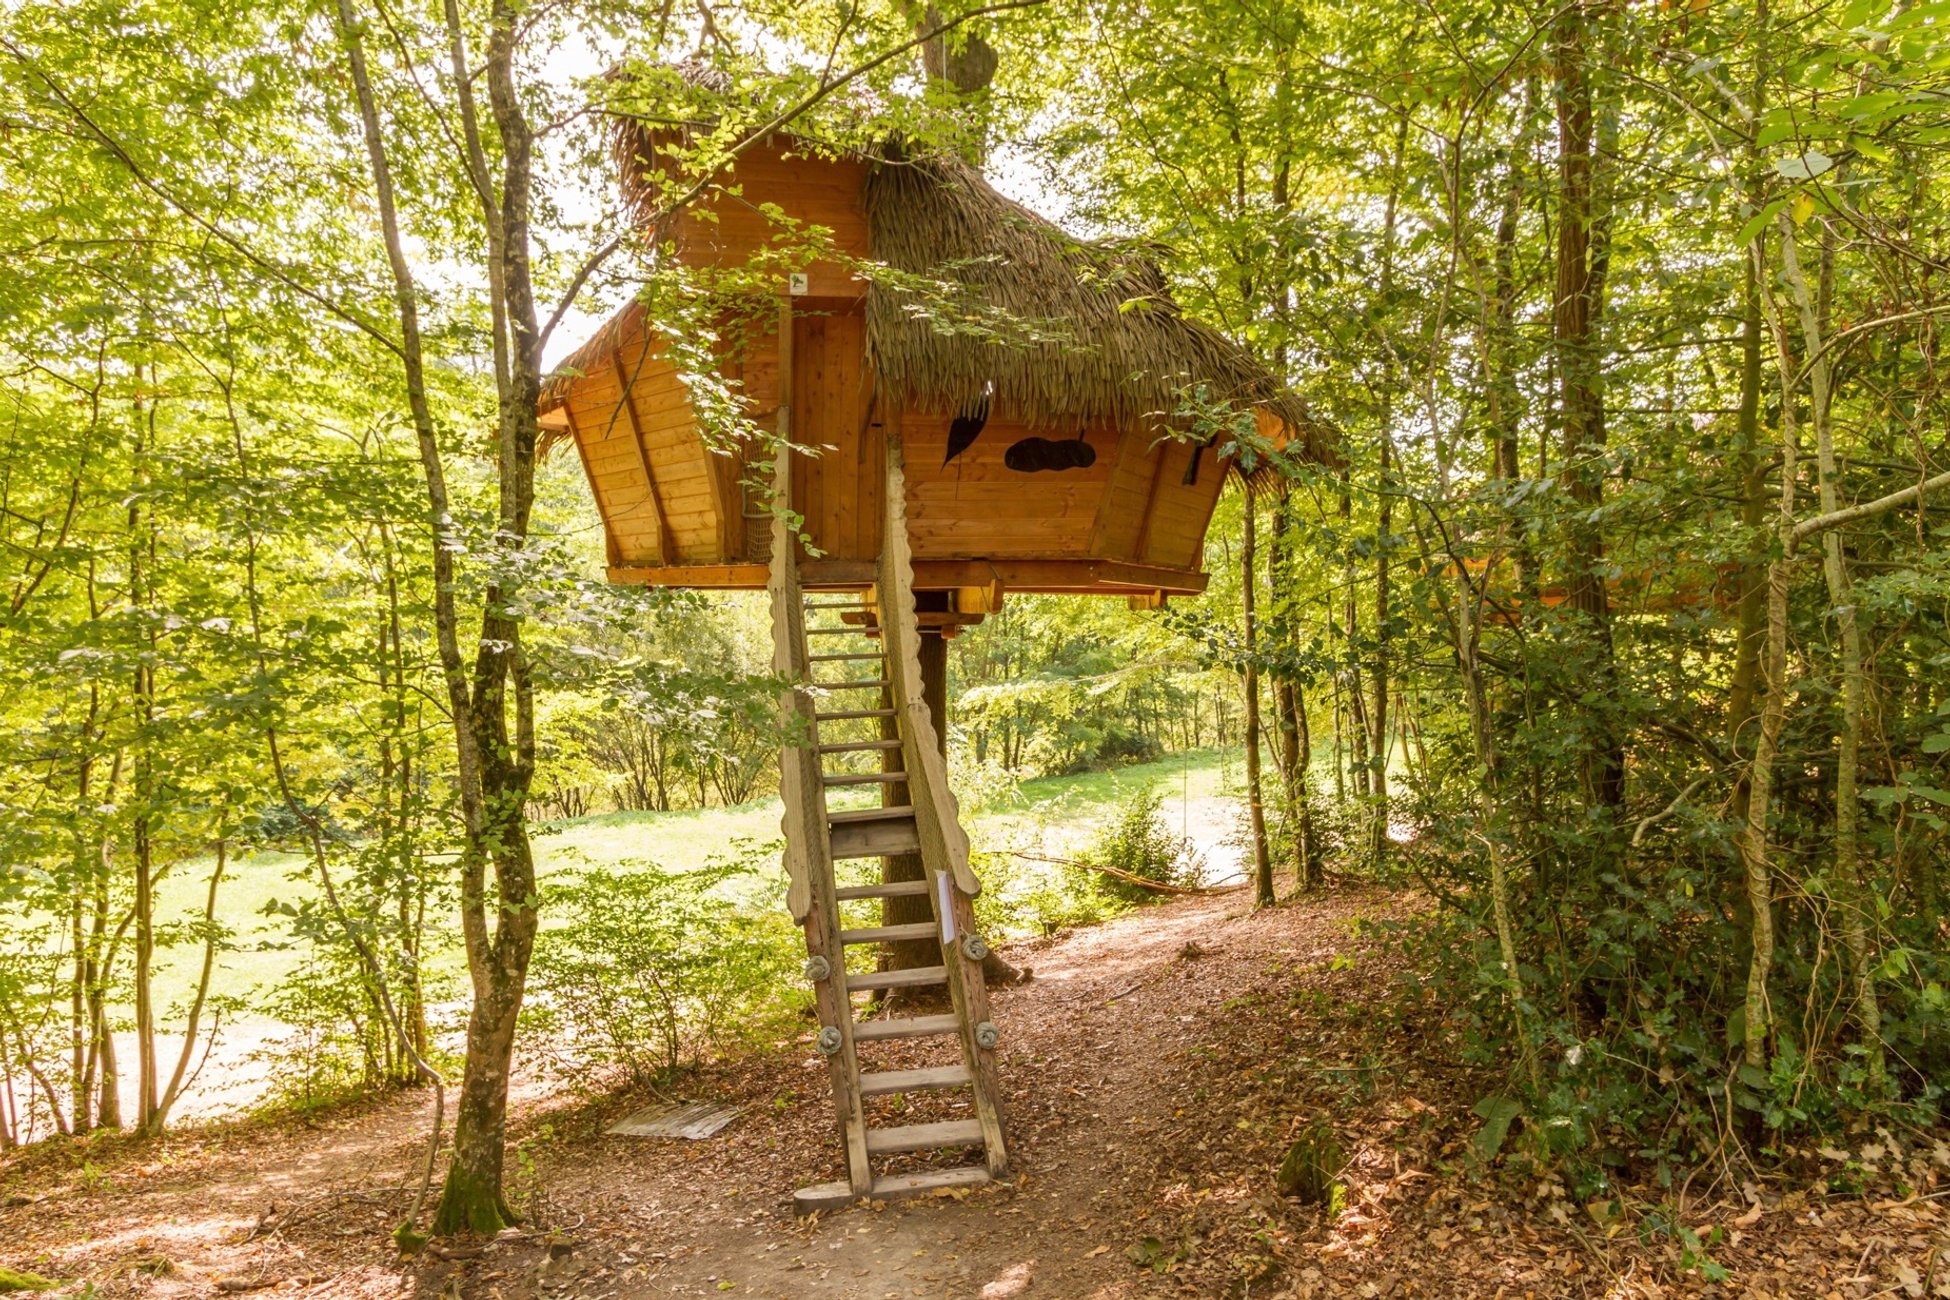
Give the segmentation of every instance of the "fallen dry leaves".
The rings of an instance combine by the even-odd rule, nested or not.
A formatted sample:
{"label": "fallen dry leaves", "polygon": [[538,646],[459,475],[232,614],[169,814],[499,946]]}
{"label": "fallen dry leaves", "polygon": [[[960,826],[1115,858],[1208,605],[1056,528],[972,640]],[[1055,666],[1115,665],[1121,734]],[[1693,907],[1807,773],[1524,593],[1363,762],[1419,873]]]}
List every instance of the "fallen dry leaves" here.
{"label": "fallen dry leaves", "polygon": [[[1669,1233],[1649,1230],[1661,1196],[1640,1187],[1579,1205],[1555,1181],[1473,1170],[1474,1104],[1494,1083],[1461,1065],[1433,1007],[1423,1014],[1390,993],[1401,962],[1357,923],[1406,917],[1414,898],[1352,890],[1254,914],[1240,893],[1181,900],[1010,953],[1038,970],[1034,983],[996,992],[1015,1175],[1010,1186],[794,1220],[790,1190],[841,1173],[822,1067],[805,1042],[786,1042],[689,1080],[685,1096],[737,1103],[743,1116],[705,1143],[606,1138],[604,1125],[646,1100],[641,1095],[582,1100],[533,1088],[520,1109],[517,1197],[534,1221],[493,1241],[446,1245],[402,1262],[388,1240],[411,1169],[425,1099],[398,1096],[318,1121],[192,1132],[149,1146],[114,1139],[16,1154],[0,1165],[0,1262],[92,1285],[104,1299],[226,1294],[505,1300],[682,1296],[1062,1298],[1124,1300],[1147,1296],[1360,1297],[1950,1297],[1950,1171],[1934,1151],[1879,1134],[1840,1155],[1907,1181],[1909,1195],[1827,1196],[1816,1179],[1696,1193],[1683,1212],[1720,1282]],[[1348,1160],[1338,1204],[1306,1207],[1275,1195],[1272,1174],[1296,1133],[1324,1119]],[[953,1115],[953,1099],[932,1097],[881,1102],[905,1123]],[[881,1068],[926,1066],[939,1046],[899,1043]]]}

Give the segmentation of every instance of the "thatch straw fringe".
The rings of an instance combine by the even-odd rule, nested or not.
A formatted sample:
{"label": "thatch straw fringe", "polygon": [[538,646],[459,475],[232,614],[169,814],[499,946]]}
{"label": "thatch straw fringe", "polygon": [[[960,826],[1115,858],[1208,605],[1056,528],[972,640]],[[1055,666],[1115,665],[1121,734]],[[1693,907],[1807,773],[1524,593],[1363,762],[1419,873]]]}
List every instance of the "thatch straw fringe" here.
{"label": "thatch straw fringe", "polygon": [[892,150],[870,170],[865,196],[871,256],[898,272],[947,282],[970,310],[1026,321],[1052,321],[1061,337],[998,341],[943,332],[897,283],[873,283],[867,298],[867,346],[883,393],[911,408],[942,414],[959,413],[990,389],[995,410],[1060,434],[1086,425],[1161,426],[1180,407],[1183,390],[1202,386],[1206,403],[1269,408],[1316,457],[1318,428],[1300,401],[1242,348],[1208,326],[1183,316],[1156,264],[1135,245],[1079,240],[993,189],[972,166],[953,158],[903,159]]}

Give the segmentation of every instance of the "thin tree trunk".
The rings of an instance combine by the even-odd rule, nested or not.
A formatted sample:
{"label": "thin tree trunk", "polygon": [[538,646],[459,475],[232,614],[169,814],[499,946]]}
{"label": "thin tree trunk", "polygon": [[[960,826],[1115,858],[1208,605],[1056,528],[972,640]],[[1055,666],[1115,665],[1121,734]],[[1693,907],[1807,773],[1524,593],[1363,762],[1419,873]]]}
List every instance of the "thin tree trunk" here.
{"label": "thin tree trunk", "polygon": [[1379,465],[1377,483],[1377,517],[1374,566],[1374,652],[1371,670],[1372,705],[1369,711],[1371,761],[1368,854],[1372,868],[1379,871],[1387,854],[1390,824],[1388,758],[1391,748],[1388,729],[1391,663],[1391,535],[1395,489],[1393,427],[1397,357],[1394,342],[1381,315],[1392,303],[1400,193],[1403,186],[1410,115],[1403,109],[1398,125],[1393,170],[1384,215],[1381,267],[1374,325],[1382,348],[1382,370]]}
{"label": "thin tree trunk", "polygon": [[[135,669],[132,686],[138,728],[134,756],[134,813],[132,821],[132,848],[134,864],[135,955],[132,971],[138,1066],[137,1128],[140,1133],[151,1134],[158,1091],[158,1066],[151,976],[155,942],[154,907],[154,849],[151,831],[155,816],[156,790],[149,732],[154,720],[154,654],[157,634],[152,630],[146,634],[150,652]],[[146,464],[153,428],[153,402],[137,403],[133,487],[128,507],[130,604],[137,609],[147,609],[151,603],[145,561],[152,549],[145,543],[143,505],[146,495]]]}
{"label": "thin tree trunk", "polygon": [[[533,719],[520,655],[519,624],[492,611],[505,607],[509,592],[491,590],[471,688],[460,649],[450,531],[454,524],[436,428],[428,398],[416,286],[405,252],[387,154],[353,0],[338,0],[338,20],[361,120],[401,326],[399,349],[434,530],[433,550],[436,639],[456,745],[456,777],[462,814],[461,885],[462,930],[474,991],[452,1160],[434,1223],[436,1231],[494,1233],[514,1218],[502,1193],[506,1096],[515,1022],[536,924],[533,866],[526,835],[524,774],[532,771]],[[511,375],[501,401],[501,529],[504,540],[518,541],[526,530],[533,448],[535,398],[539,391],[538,334],[526,278],[528,137],[517,106],[510,102],[513,19],[496,4],[488,81],[502,129],[507,189],[502,214],[485,195],[482,206],[490,228],[499,222],[505,255],[496,271],[504,276],[515,333]],[[489,933],[485,874],[491,857],[497,871],[497,926]],[[516,689],[517,737],[505,734],[506,688],[512,665]]]}
{"label": "thin tree trunk", "polygon": [[[1824,575],[1841,642],[1842,718],[1835,777],[1835,881],[1839,891],[1840,938],[1849,957],[1855,995],[1854,1014],[1858,1024],[1871,1094],[1880,1096],[1885,1086],[1885,1060],[1879,999],[1874,982],[1875,961],[1869,930],[1870,891],[1860,865],[1858,779],[1865,693],[1863,649],[1838,527],[1822,534]],[[1839,510],[1838,469],[1833,442],[1831,414],[1831,373],[1824,346],[1827,306],[1832,280],[1831,250],[1823,249],[1819,288],[1811,289],[1803,272],[1791,222],[1783,220],[1781,245],[1785,274],[1797,304],[1809,372],[1811,421],[1816,441],[1817,492],[1824,516]]]}
{"label": "thin tree trunk", "polygon": [[[1764,1070],[1769,1063],[1772,1022],[1769,988],[1775,943],[1772,907],[1772,857],[1769,831],[1776,760],[1785,720],[1788,604],[1796,497],[1798,436],[1791,380],[1795,370],[1787,333],[1763,278],[1761,303],[1775,338],[1782,389],[1780,487],[1776,525],[1780,553],[1769,563],[1764,648],[1761,667],[1764,692],[1759,729],[1748,777],[1747,821],[1735,840],[1743,862],[1751,937],[1751,949],[1744,1003],[1743,1059],[1748,1066]],[[1761,244],[1756,239],[1751,254],[1763,269]]]}
{"label": "thin tree trunk", "polygon": [[208,882],[203,918],[205,929],[203,955],[197,985],[186,1019],[183,1044],[172,1072],[145,1130],[148,1136],[158,1136],[162,1132],[179,1097],[195,1050],[202,1016],[211,982],[218,945],[218,933],[215,920],[217,899],[227,864],[228,839],[219,837],[216,847],[216,860]]}
{"label": "thin tree trunk", "polygon": [[1260,753],[1261,717],[1257,655],[1256,572],[1256,506],[1249,486],[1242,483],[1242,530],[1241,563],[1245,661],[1242,674],[1244,698],[1245,760],[1256,906],[1269,906],[1277,901],[1266,835]]}
{"label": "thin tree trunk", "polygon": [[[112,1035],[108,1022],[107,988],[112,966],[108,944],[109,892],[106,843],[98,845],[98,858],[89,934],[87,972],[88,1060],[85,1066],[82,1093],[96,1098],[91,1127],[119,1130],[122,1125],[118,1071]],[[120,782],[111,777],[110,789]]]}
{"label": "thin tree trunk", "polygon": [[[1280,735],[1281,769],[1296,888],[1307,892],[1320,884],[1309,775],[1311,755],[1303,691],[1289,671],[1282,671],[1275,679],[1276,716]],[[1294,539],[1290,485],[1283,484],[1273,508],[1272,550],[1269,559],[1269,581],[1277,609],[1281,610],[1282,650],[1293,651],[1296,638],[1295,602],[1290,589],[1292,558],[1290,552]]]}

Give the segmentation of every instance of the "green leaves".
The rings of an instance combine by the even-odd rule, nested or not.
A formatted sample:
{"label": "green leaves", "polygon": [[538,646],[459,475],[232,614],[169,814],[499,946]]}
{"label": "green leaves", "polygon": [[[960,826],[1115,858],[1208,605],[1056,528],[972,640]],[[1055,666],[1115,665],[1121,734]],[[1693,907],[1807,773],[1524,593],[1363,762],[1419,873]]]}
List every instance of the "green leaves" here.
{"label": "green leaves", "polygon": [[1502,1150],[1512,1124],[1524,1113],[1522,1105],[1509,1097],[1493,1094],[1480,1099],[1472,1108],[1472,1113],[1485,1121],[1471,1141],[1472,1149],[1478,1158],[1486,1163],[1494,1159]]}
{"label": "green leaves", "polygon": [[1774,164],[1776,172],[1784,178],[1792,180],[1810,180],[1823,175],[1834,167],[1834,160],[1817,150],[1811,149],[1795,157],[1779,160]]}

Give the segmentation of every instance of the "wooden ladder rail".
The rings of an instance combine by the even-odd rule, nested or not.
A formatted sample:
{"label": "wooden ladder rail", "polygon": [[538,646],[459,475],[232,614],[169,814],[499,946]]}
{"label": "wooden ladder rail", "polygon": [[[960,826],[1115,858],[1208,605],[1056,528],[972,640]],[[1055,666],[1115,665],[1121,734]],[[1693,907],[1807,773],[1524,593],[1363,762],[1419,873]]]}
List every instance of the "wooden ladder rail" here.
{"label": "wooden ladder rail", "polygon": [[894,411],[885,424],[884,528],[876,578],[880,628],[906,777],[926,878],[934,901],[948,986],[959,1026],[963,1057],[971,1076],[974,1107],[982,1131],[986,1166],[991,1177],[1002,1177],[1009,1169],[996,1052],[1000,1034],[991,1019],[982,962],[987,949],[975,925],[972,901],[981,884],[969,865],[969,847],[923,690],[918,650],[920,632],[913,591],[913,565],[906,513],[904,464],[900,418]]}
{"label": "wooden ladder rail", "polygon": [[789,383],[792,322],[789,301],[781,310],[781,402],[774,482],[775,502],[768,587],[771,605],[775,672],[787,683],[779,700],[785,741],[781,751],[781,795],[788,910],[803,927],[808,956],[806,975],[813,986],[820,1025],[818,1048],[827,1058],[839,1131],[846,1157],[848,1185],[855,1195],[869,1195],[873,1186],[846,974],[827,809],[819,756],[803,600],[797,560],[798,540],[787,525],[784,508],[792,501],[792,453],[786,443],[790,435]]}

